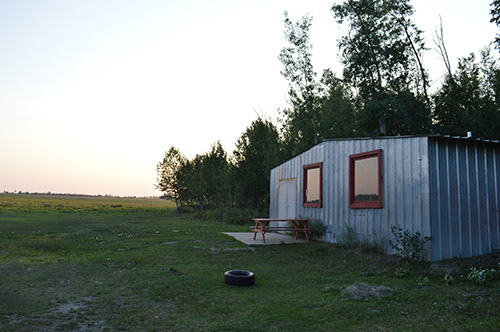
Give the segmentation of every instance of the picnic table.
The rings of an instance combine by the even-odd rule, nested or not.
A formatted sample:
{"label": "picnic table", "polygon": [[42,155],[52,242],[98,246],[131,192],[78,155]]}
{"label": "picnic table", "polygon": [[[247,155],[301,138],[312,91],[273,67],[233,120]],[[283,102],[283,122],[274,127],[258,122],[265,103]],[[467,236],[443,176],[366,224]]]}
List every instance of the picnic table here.
{"label": "picnic table", "polygon": [[[272,218],[254,218],[252,219],[255,223],[255,226],[250,227],[254,234],[254,241],[256,238],[257,233],[261,233],[263,238],[263,242],[265,243],[265,233],[273,231],[290,231],[295,232],[295,239],[297,239],[300,233],[304,233],[307,243],[309,240],[308,235],[312,231],[306,227],[309,219],[300,219],[292,218],[288,219]],[[292,226],[270,226],[270,222],[290,222]]]}

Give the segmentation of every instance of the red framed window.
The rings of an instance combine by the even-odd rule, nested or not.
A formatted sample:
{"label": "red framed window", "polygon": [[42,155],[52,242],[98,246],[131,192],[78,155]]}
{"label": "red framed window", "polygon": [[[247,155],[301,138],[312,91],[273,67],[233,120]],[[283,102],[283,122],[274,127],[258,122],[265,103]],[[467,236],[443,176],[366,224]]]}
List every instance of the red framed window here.
{"label": "red framed window", "polygon": [[303,196],[302,205],[305,207],[311,207],[322,208],[322,163],[312,164],[303,166]]}
{"label": "red framed window", "polygon": [[382,208],[381,185],[381,149],[352,155],[349,156],[349,208]]}

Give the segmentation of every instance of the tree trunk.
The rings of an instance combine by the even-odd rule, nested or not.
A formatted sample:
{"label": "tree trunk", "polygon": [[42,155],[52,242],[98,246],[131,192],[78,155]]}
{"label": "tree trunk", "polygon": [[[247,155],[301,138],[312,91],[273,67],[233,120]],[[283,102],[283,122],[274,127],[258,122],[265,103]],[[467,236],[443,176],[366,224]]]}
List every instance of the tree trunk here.
{"label": "tree trunk", "polygon": [[380,115],[378,119],[379,127],[380,132],[381,136],[386,136],[387,134],[386,127],[386,123],[384,115]]}

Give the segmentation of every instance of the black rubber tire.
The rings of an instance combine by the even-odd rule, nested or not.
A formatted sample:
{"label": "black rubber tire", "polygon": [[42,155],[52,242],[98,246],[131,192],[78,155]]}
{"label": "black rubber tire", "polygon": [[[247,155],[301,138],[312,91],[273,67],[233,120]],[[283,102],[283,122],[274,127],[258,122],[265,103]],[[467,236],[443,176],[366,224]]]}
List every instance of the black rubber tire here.
{"label": "black rubber tire", "polygon": [[224,273],[225,284],[240,286],[249,286],[254,284],[255,282],[255,275],[253,272],[241,270],[231,270]]}

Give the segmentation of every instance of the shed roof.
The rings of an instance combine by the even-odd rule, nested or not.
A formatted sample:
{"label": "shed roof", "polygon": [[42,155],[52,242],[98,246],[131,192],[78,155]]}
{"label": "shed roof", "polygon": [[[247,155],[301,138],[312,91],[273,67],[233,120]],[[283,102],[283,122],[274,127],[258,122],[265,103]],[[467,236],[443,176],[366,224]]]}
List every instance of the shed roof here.
{"label": "shed roof", "polygon": [[437,134],[428,134],[426,135],[414,135],[392,136],[383,136],[369,137],[347,138],[343,138],[323,139],[322,142],[335,141],[358,140],[362,140],[385,139],[398,139],[403,138],[424,137],[442,138],[451,139],[464,140],[469,141],[473,141],[489,143],[500,143],[500,140],[484,139],[474,137],[470,136],[457,136]]}

